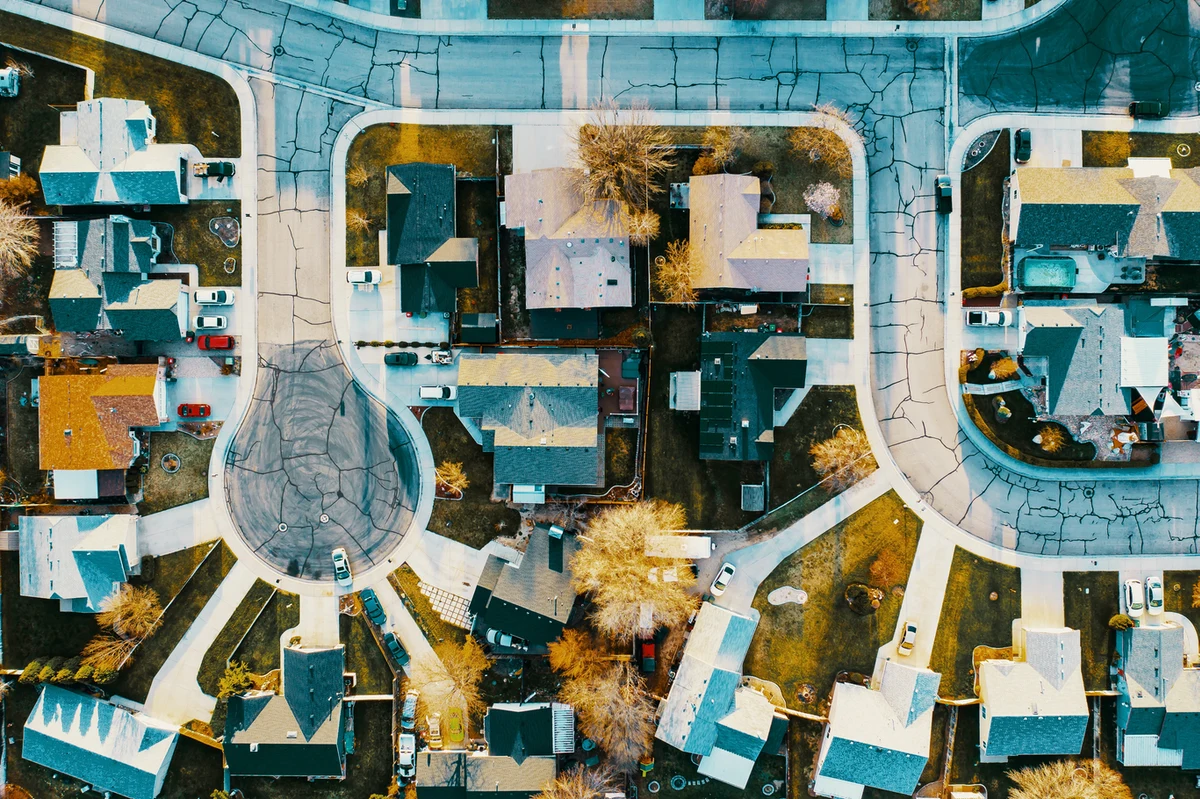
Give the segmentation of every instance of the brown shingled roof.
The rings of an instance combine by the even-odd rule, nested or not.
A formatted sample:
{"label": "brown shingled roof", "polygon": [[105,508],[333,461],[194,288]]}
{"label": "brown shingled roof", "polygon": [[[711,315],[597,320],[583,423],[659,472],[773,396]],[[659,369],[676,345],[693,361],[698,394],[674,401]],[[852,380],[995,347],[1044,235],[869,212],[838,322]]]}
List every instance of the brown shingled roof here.
{"label": "brown shingled roof", "polygon": [[133,443],[129,436],[130,427],[156,426],[162,422],[155,404],[154,391],[158,376],[158,366],[154,364],[117,364],[98,374],[47,375],[40,378],[39,436],[40,468],[44,470],[126,470],[133,457]]}

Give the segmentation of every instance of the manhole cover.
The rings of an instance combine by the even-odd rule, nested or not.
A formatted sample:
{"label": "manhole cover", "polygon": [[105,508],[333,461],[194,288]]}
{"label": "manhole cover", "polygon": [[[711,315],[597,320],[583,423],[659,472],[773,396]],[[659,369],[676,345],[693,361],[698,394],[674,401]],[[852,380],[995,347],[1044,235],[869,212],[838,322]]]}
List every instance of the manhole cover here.
{"label": "manhole cover", "polygon": [[1177,145],[1176,152],[1181,157],[1189,157],[1192,151],[1191,146],[1186,143],[1181,143]]}
{"label": "manhole cover", "polygon": [[906,49],[910,52],[915,52],[918,48],[918,41],[914,39],[909,39],[906,43]]}
{"label": "manhole cover", "polygon": [[322,513],[319,517],[320,522],[323,524],[329,522],[330,518],[328,514]]}
{"label": "manhole cover", "polygon": [[276,45],[273,49],[274,55],[279,56],[283,55],[285,51],[284,47],[281,45]]}
{"label": "manhole cover", "polygon": [[280,522],[277,528],[279,532],[285,532],[288,530],[288,526],[286,523]]}
{"label": "manhole cover", "polygon": [[172,453],[168,453],[163,455],[160,461],[161,468],[168,474],[174,474],[178,472],[181,467],[181,460],[178,455]]}

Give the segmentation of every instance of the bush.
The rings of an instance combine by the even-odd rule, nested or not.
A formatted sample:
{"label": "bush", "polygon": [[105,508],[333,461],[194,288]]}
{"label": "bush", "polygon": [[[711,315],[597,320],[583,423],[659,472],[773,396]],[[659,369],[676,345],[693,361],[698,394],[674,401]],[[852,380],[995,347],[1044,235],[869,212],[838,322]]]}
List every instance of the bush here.
{"label": "bush", "polygon": [[38,677],[43,667],[43,663],[39,660],[35,659],[26,665],[21,674],[18,680],[21,684],[30,685],[34,684],[38,681]]}
{"label": "bush", "polygon": [[111,668],[96,668],[93,673],[92,678],[92,682],[98,685],[105,685],[114,681],[120,673],[116,670]]}
{"label": "bush", "polygon": [[81,665],[76,672],[73,679],[77,682],[87,682],[91,681],[93,677],[94,669],[91,665]]}
{"label": "bush", "polygon": [[1126,614],[1120,613],[1111,617],[1108,623],[1109,627],[1115,630],[1122,630],[1129,629],[1135,626],[1134,620]]}
{"label": "bush", "polygon": [[68,684],[75,681],[75,674],[81,666],[80,658],[76,657],[68,660],[59,668],[52,681],[56,684]]}
{"label": "bush", "polygon": [[759,178],[763,182],[768,182],[772,179],[775,172],[775,166],[772,162],[763,160],[755,163],[750,171],[752,175]]}
{"label": "bush", "polygon": [[37,181],[28,174],[23,173],[15,178],[7,180],[0,180],[0,201],[16,206],[21,206],[33,200],[38,191]]}
{"label": "bush", "polygon": [[157,558],[150,555],[144,555],[141,559],[141,570],[140,577],[143,582],[154,582],[157,572]]}
{"label": "bush", "polygon": [[695,163],[692,170],[692,175],[697,176],[702,176],[716,174],[722,169],[709,155],[702,155]]}
{"label": "bush", "polygon": [[52,682],[65,660],[63,657],[55,657],[48,660],[39,673],[38,678],[39,682]]}
{"label": "bush", "polygon": [[844,596],[852,611],[859,615],[871,615],[879,608],[884,595],[882,590],[860,583],[852,583],[845,588]]}

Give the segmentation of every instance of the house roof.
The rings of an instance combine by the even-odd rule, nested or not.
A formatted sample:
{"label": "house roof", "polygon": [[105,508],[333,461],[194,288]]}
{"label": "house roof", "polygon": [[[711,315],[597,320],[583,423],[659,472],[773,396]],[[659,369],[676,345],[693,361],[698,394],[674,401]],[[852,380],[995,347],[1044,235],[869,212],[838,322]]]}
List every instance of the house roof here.
{"label": "house roof", "polygon": [[100,287],[91,281],[83,269],[55,269],[49,293],[49,304],[56,329],[65,332],[78,332],[95,330],[99,326],[102,303]]}
{"label": "house roof", "polygon": [[20,516],[18,538],[21,561],[20,591],[23,596],[63,600],[82,599],[87,610],[98,611],[102,601],[113,593],[129,576],[131,561],[137,558],[137,518],[129,514],[97,516]]}
{"label": "house roof", "polygon": [[1046,308],[1027,307],[1024,311],[1023,354],[1025,358],[1046,358],[1048,374],[1047,398],[1050,415],[1076,416],[1128,414],[1130,410],[1128,392],[1122,390],[1122,341],[1125,331],[1124,307],[1115,304]]}
{"label": "house roof", "polygon": [[693,284],[698,288],[736,288],[759,291],[803,292],[807,286],[809,250],[809,233],[807,229],[775,229],[759,230],[757,226],[761,195],[759,179],[753,176],[720,174],[690,177],[690,248],[692,257],[697,259],[700,275]]}
{"label": "house roof", "polygon": [[483,617],[484,625],[524,638],[534,645],[542,645],[557,638],[570,615],[576,596],[571,579],[570,563],[581,546],[574,536],[552,538],[542,527],[535,527],[529,537],[524,555],[517,564],[504,564],[497,574]]}
{"label": "house roof", "polygon": [[739,788],[745,788],[757,759],[770,735],[775,715],[775,707],[766,697],[751,688],[742,686],[734,691],[734,709],[717,722],[717,739],[710,753],[701,758],[698,772]]}
{"label": "house roof", "polygon": [[448,750],[444,751],[427,751],[416,754],[416,783],[419,796],[467,796],[485,795],[498,799],[515,799],[519,797],[529,797],[541,792],[557,776],[556,759],[552,757],[527,757],[520,763],[508,757]]}
{"label": "house roof", "polygon": [[1119,693],[1117,718],[1118,726],[1127,736],[1156,735],[1158,748],[1180,751],[1183,767],[1190,770],[1200,768],[1200,690],[1200,669],[1184,666],[1184,629],[1175,622],[1165,621],[1157,625],[1136,627],[1117,632],[1118,669],[1116,686]]}
{"label": "house roof", "polygon": [[387,263],[400,266],[422,264],[432,261],[445,262],[477,261],[477,239],[456,239],[456,170],[452,164],[409,163],[389,166],[386,173],[387,201]]}
{"label": "house roof", "polygon": [[181,281],[177,279],[160,279],[144,281],[137,274],[121,273],[109,273],[104,278],[105,312],[111,328],[124,331],[125,337],[132,340],[167,341],[180,339],[186,330],[187,321],[182,318],[182,306],[186,307],[186,294]]}
{"label": "house roof", "polygon": [[507,223],[508,228],[524,228],[526,252],[526,307],[530,309],[624,307],[632,305],[632,296],[628,230],[615,202],[586,203],[577,188],[583,170],[564,168],[553,168],[507,176],[505,183]]}
{"label": "house roof", "polygon": [[552,756],[556,754],[568,754],[574,751],[575,735],[574,711],[568,704],[546,703],[498,703],[491,706],[484,716],[484,732],[490,754],[510,757],[519,764],[526,758],[532,756]]}
{"label": "house roof", "polygon": [[513,351],[486,353],[466,353],[459,356],[459,391],[457,412],[461,417],[477,420],[485,435],[485,449],[494,449],[494,480],[499,484],[597,485],[603,482],[603,464],[600,460],[598,355],[590,351]]}
{"label": "house roof", "polygon": [[40,468],[44,470],[126,470],[133,458],[133,443],[129,435],[130,428],[159,425],[164,420],[159,417],[154,395],[159,369],[156,364],[112,364],[102,373],[47,375],[40,377],[39,434]]}
{"label": "house roof", "polygon": [[101,792],[108,791],[132,799],[153,799],[158,793],[175,749],[179,734],[169,726],[141,713],[136,714],[89,696],[46,684],[25,723],[21,757],[88,783]]}

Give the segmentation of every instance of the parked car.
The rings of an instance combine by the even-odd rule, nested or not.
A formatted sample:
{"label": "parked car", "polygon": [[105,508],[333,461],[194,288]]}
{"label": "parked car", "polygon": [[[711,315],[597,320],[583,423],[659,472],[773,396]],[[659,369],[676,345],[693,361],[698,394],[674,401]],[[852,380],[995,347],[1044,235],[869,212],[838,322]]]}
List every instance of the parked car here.
{"label": "parked car", "polygon": [[210,316],[206,315],[201,315],[194,318],[194,328],[198,330],[221,330],[227,328],[227,319],[225,316],[217,315]]}
{"label": "parked car", "polygon": [[382,279],[382,271],[375,269],[351,269],[346,274],[347,282],[352,284],[375,285],[380,283]]}
{"label": "parked car", "polygon": [[409,689],[405,696],[402,708],[401,725],[401,729],[405,731],[411,731],[415,729],[415,723],[419,696],[419,692],[414,689]]}
{"label": "parked car", "polygon": [[971,310],[967,312],[967,317],[966,321],[968,326],[1011,326],[1013,319],[1013,313],[1009,310]]}
{"label": "parked car", "polygon": [[202,161],[193,164],[193,175],[200,178],[215,177],[220,178],[231,177],[236,173],[236,168],[234,163],[226,161]]}
{"label": "parked car", "polygon": [[1135,118],[1154,119],[1160,119],[1166,117],[1168,113],[1168,107],[1165,103],[1157,101],[1134,101],[1129,104],[1128,109],[1129,115]]}
{"label": "parked car", "polygon": [[1136,619],[1141,617],[1145,608],[1143,588],[1141,581],[1134,579],[1130,579],[1125,582],[1124,587],[1124,599],[1126,610],[1126,614],[1130,617]]}
{"label": "parked car", "polygon": [[426,716],[426,732],[425,741],[428,748],[432,750],[440,750],[444,747],[441,732],[441,717],[440,713],[436,713],[431,716]]}
{"label": "parked car", "polygon": [[423,400],[455,400],[457,397],[457,386],[451,386],[441,385],[439,386],[420,386],[419,391],[419,397]]}
{"label": "parked car", "polygon": [[364,588],[359,594],[364,610],[366,616],[373,623],[381,626],[385,624],[387,619],[386,613],[383,609],[375,592],[370,588]]}
{"label": "parked car", "polygon": [[1160,615],[1163,611],[1164,598],[1163,591],[1163,587],[1161,579],[1156,576],[1150,576],[1145,580],[1146,600],[1147,609],[1150,615]]}
{"label": "parked car", "polygon": [[520,637],[512,635],[495,628],[489,628],[485,634],[485,639],[489,644],[512,648],[526,648],[528,644],[527,640]]}
{"label": "parked car", "polygon": [[409,351],[389,353],[384,356],[384,364],[392,366],[403,366],[401,367],[415,366],[419,360],[417,354]]}
{"label": "parked car", "polygon": [[232,291],[224,289],[199,289],[194,292],[194,299],[197,304],[202,305],[232,305],[234,301],[234,297]]}
{"label": "parked car", "polygon": [[451,743],[461,743],[465,738],[465,734],[461,708],[454,707],[449,710],[447,716],[447,736]]}
{"label": "parked car", "polygon": [[233,336],[225,335],[203,335],[198,337],[197,342],[198,349],[203,350],[229,350],[234,348],[235,340]]}
{"label": "parked car", "polygon": [[725,562],[721,567],[720,571],[714,579],[710,587],[710,593],[714,596],[719,596],[723,595],[736,571],[735,565]]}
{"label": "parked car", "polygon": [[652,639],[648,639],[639,641],[639,652],[641,663],[641,669],[643,672],[650,673],[654,672],[656,668],[656,642]]}
{"label": "parked car", "polygon": [[410,663],[410,656],[393,632],[387,632],[383,638],[384,645],[390,655],[398,667],[402,668]]}
{"label": "parked car", "polygon": [[1029,129],[1022,128],[1017,130],[1014,135],[1014,160],[1019,164],[1027,163],[1030,159],[1032,146],[1031,141],[1031,133]]}
{"label": "parked car", "polygon": [[209,404],[195,403],[182,403],[177,408],[177,415],[184,418],[204,418],[211,415],[211,408]]}
{"label": "parked car", "polygon": [[334,572],[335,581],[338,585],[348,588],[352,585],[353,579],[346,550],[342,547],[337,547],[332,550],[331,554]]}
{"label": "parked car", "polygon": [[898,653],[903,656],[909,655],[914,650],[917,632],[917,626],[916,622],[912,620],[907,620],[905,624],[902,637],[897,647]]}
{"label": "parked car", "polygon": [[415,774],[416,736],[411,733],[402,733],[398,739],[397,776],[402,784],[412,780]]}
{"label": "parked car", "polygon": [[950,177],[946,175],[940,175],[936,177],[935,185],[936,197],[936,209],[939,214],[947,214],[951,213],[953,209],[952,198],[952,189]]}
{"label": "parked car", "polygon": [[448,365],[453,363],[454,358],[453,353],[449,350],[435,349],[429,356],[430,360],[436,365]]}
{"label": "parked car", "polygon": [[18,69],[14,67],[4,67],[0,69],[0,97],[15,97],[19,94],[20,80],[20,73]]}

